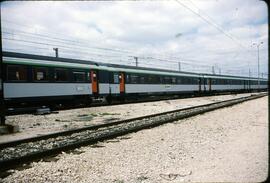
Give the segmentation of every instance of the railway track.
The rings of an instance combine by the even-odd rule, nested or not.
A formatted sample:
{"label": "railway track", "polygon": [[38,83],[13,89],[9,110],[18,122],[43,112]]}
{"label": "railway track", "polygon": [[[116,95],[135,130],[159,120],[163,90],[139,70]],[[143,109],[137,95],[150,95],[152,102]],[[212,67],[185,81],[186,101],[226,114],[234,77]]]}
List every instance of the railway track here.
{"label": "railway track", "polygon": [[114,100],[109,105],[106,101],[100,102],[92,103],[89,105],[85,105],[83,104],[75,106],[73,105],[63,105],[60,107],[41,106],[31,107],[26,107],[28,106],[17,108],[8,108],[6,111],[6,115],[10,116],[15,115],[26,114],[30,114],[37,113],[37,110],[40,109],[45,108],[49,108],[51,113],[52,112],[56,112],[61,110],[76,109],[88,107],[99,107],[117,105],[127,104],[138,103],[149,102],[167,100],[177,99],[190,98],[194,98],[204,96],[227,95],[225,94],[237,94],[242,93],[244,92],[234,91],[236,92],[230,91],[223,91],[225,92],[213,93],[190,93],[179,95],[171,95],[163,97],[159,96],[150,96],[146,98],[145,97],[141,98],[140,97],[125,99],[124,101]]}
{"label": "railway track", "polygon": [[253,95],[246,97],[239,98],[202,105],[180,109],[146,116],[113,122],[111,123],[98,125],[72,130],[26,139],[0,144],[0,169],[5,170],[22,164],[43,158],[47,156],[53,155],[82,146],[93,144],[99,141],[117,137],[125,134],[138,131],[143,129],[150,128],[166,123],[189,117],[224,107],[231,106],[235,104],[265,96],[268,94],[263,94]]}

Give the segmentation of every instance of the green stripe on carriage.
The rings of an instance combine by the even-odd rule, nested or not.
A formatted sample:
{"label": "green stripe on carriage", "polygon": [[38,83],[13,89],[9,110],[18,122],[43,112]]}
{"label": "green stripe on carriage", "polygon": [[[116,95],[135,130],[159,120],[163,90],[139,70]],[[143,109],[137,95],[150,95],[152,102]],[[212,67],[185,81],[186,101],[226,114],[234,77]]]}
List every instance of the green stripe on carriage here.
{"label": "green stripe on carriage", "polygon": [[[69,68],[86,69],[93,69],[110,71],[115,72],[127,72],[131,73],[160,75],[175,76],[185,76],[196,77],[198,78],[203,76],[205,78],[223,79],[246,80],[251,80],[256,81],[259,79],[255,78],[242,77],[232,76],[225,76],[211,75],[205,74],[207,75],[201,74],[197,74],[175,73],[175,71],[170,72],[162,71],[155,71],[138,69],[120,68],[111,67],[105,66],[98,66],[90,64],[71,63],[67,62],[61,62],[44,60],[32,59],[19,58],[9,57],[3,57],[3,62],[5,63],[16,64],[20,64],[38,66],[59,67]],[[260,81],[269,81],[266,79],[260,79]]]}

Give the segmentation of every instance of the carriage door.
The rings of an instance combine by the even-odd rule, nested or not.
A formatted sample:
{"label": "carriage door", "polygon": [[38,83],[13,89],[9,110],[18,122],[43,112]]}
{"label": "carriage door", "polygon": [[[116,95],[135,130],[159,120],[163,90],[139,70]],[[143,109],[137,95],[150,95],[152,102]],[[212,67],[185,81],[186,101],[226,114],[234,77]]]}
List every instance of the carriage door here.
{"label": "carriage door", "polygon": [[91,70],[91,75],[92,87],[92,91],[93,95],[98,95],[98,83],[97,72],[99,72],[95,70]]}
{"label": "carriage door", "polygon": [[203,90],[204,92],[207,91],[207,84],[206,81],[207,83],[207,78],[203,78]]}
{"label": "carriage door", "polygon": [[210,78],[208,78],[209,91],[211,91],[212,79]]}
{"label": "carriage door", "polygon": [[204,91],[210,91],[210,86],[211,88],[210,83],[210,78],[204,78]]}
{"label": "carriage door", "polygon": [[119,73],[119,77],[120,89],[120,94],[124,94],[125,92],[125,80],[124,73]]}
{"label": "carriage door", "polygon": [[199,92],[201,92],[201,88],[202,80],[203,79],[199,78]]}

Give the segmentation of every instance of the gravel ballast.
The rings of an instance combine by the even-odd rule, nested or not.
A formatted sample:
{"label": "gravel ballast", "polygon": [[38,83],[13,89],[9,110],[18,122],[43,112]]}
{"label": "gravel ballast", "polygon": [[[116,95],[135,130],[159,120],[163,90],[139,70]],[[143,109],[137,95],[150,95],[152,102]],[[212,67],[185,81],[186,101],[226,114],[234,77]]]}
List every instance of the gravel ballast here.
{"label": "gravel ballast", "polygon": [[61,111],[56,114],[54,113],[46,115],[30,115],[28,114],[24,115],[8,116],[6,123],[11,125],[15,125],[19,127],[19,133],[4,135],[0,135],[0,143],[8,141],[36,136],[43,134],[51,133],[60,131],[88,126],[98,124],[108,123],[114,121],[122,120],[132,118],[168,111],[192,106],[206,104],[223,100],[227,100],[251,95],[251,93],[244,94],[239,94],[214,96],[191,98],[170,100],[151,102],[116,105],[112,106],[94,107],[85,108]]}
{"label": "gravel ballast", "polygon": [[100,143],[96,146],[89,146],[78,149],[72,153],[64,153],[56,157],[60,160],[48,162],[42,161],[30,164],[33,167],[21,171],[15,170],[15,172],[1,181],[6,182],[103,182],[123,183],[152,182],[260,182],[267,178],[268,166],[268,97],[263,97],[230,107],[211,112],[155,128],[141,131],[112,140]]}
{"label": "gravel ballast", "polygon": [[71,134],[64,135],[41,140],[28,143],[27,142],[14,146],[4,148],[0,150],[0,165],[7,166],[14,163],[6,161],[11,160],[15,163],[14,158],[16,158],[16,164],[18,164],[18,158],[23,157],[29,159],[30,154],[32,158],[35,153],[35,158],[38,153],[42,152],[43,155],[46,151],[48,156],[51,152],[55,152],[56,149],[61,150],[61,148],[66,147],[62,151],[68,147],[74,146],[79,147],[79,144],[83,144],[91,142],[97,142],[105,138],[114,137],[125,134],[129,132],[136,131],[152,126],[161,125],[161,124],[174,121],[191,116],[212,110],[222,107],[235,104],[242,101],[242,102],[248,99],[250,100],[253,98],[265,96],[265,95],[257,95],[238,99],[227,100],[220,102],[215,102],[210,104],[204,105],[200,105],[195,107],[187,108],[179,110],[176,110],[164,113],[158,113],[158,115],[137,118],[126,121],[119,122],[111,126],[96,128],[89,129],[78,132],[77,131]]}

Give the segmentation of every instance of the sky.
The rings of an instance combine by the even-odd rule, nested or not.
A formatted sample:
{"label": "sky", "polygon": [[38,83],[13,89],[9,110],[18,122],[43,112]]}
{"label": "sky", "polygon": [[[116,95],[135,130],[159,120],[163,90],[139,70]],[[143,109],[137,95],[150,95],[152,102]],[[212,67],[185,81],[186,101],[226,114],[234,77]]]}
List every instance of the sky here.
{"label": "sky", "polygon": [[268,7],[264,1],[252,0],[169,0],[167,1],[79,1],[75,2],[67,1],[45,1],[41,2],[35,1],[13,1],[1,2],[1,17],[3,50],[18,52],[54,56],[53,48],[58,47],[60,57],[76,58],[111,63],[135,65],[135,57],[138,57],[138,66],[151,67],[194,72],[211,72],[234,75],[249,75],[249,69],[253,77],[258,77],[258,50],[255,44],[259,44],[260,58],[260,73],[268,74]]}

